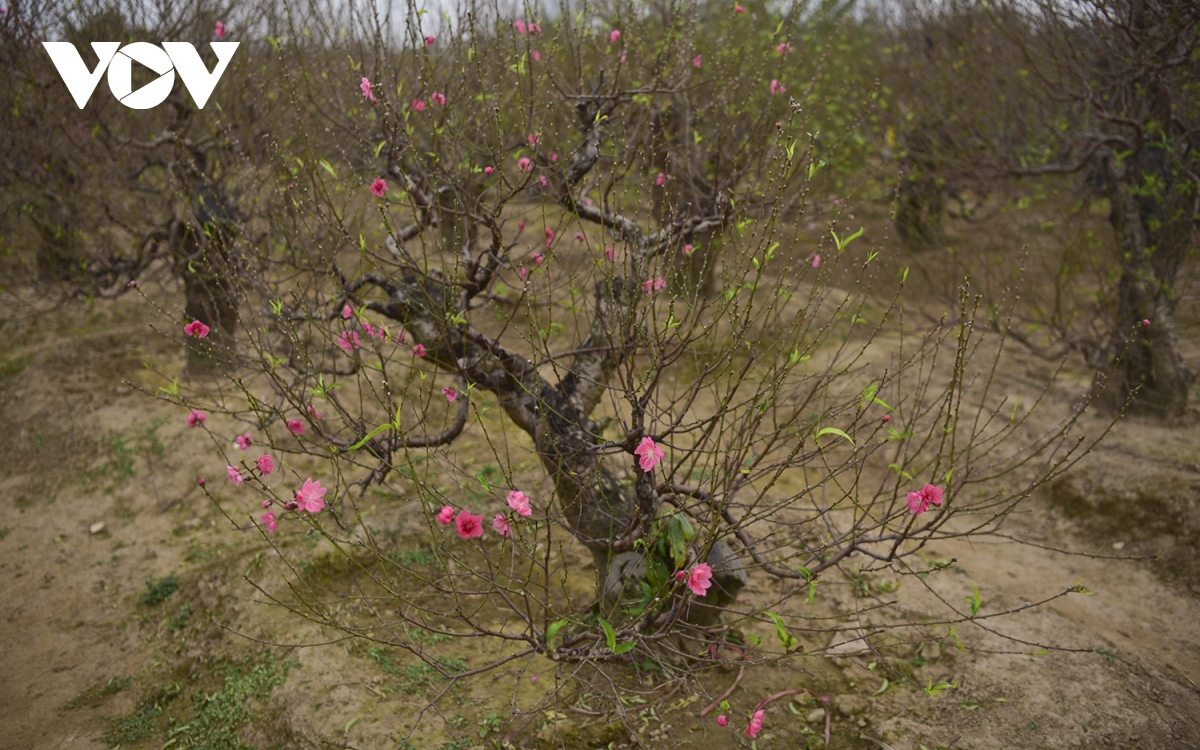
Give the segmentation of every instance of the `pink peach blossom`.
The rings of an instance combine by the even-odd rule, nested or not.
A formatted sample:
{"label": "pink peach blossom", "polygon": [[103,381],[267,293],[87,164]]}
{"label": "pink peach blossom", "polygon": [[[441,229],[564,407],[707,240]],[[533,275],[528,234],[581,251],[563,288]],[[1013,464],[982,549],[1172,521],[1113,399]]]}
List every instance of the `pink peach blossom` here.
{"label": "pink peach blossom", "polygon": [[531,147],[536,147],[540,142],[540,134],[536,133],[529,133],[527,137],[528,142]]}
{"label": "pink peach blossom", "polygon": [[388,189],[386,181],[381,178],[376,178],[372,183],[370,189],[371,193],[378,197],[382,198]]}
{"label": "pink peach blossom", "polygon": [[540,53],[537,49],[532,51],[532,56],[535,62],[540,62]]}
{"label": "pink peach blossom", "polygon": [[604,250],[604,255],[607,261],[615,261],[615,253],[614,249],[610,247],[606,247]]}
{"label": "pink peach blossom", "polygon": [[363,97],[372,102],[376,102],[377,100],[375,96],[372,92],[372,85],[367,77],[362,77],[360,85],[360,90],[362,91]]}
{"label": "pink peach blossom", "polygon": [[301,489],[296,492],[295,499],[299,510],[310,513],[319,513],[325,505],[323,498],[327,492],[326,488],[321,487],[320,482],[307,478]]}
{"label": "pink peach blossom", "polygon": [[666,178],[664,172],[660,172],[656,176],[654,185],[661,188],[664,184]]}
{"label": "pink peach blossom", "polygon": [[685,244],[681,249],[681,254],[686,256],[690,256],[693,252],[694,248],[692,244]]}
{"label": "pink peach blossom", "polygon": [[652,295],[654,292],[662,290],[666,285],[666,281],[660,277],[646,280],[642,285],[645,292]]}
{"label": "pink peach blossom", "polygon": [[486,166],[483,171],[487,175],[491,175],[494,169],[490,166]]}
{"label": "pink peach blossom", "polygon": [[519,35],[524,35],[526,32],[526,25],[523,20],[519,19],[513,23],[514,28]]}
{"label": "pink peach blossom", "polygon": [[186,421],[188,428],[195,428],[203,424],[208,416],[204,412],[197,410],[193,410],[188,414]]}
{"label": "pink peach blossom", "polygon": [[523,492],[514,490],[509,493],[507,497],[507,505],[519,515],[523,517],[528,517],[532,514],[532,510],[529,498]]}
{"label": "pink peach blossom", "polygon": [[585,237],[583,233],[578,232],[574,234],[573,239],[577,242],[581,242],[585,241]]}
{"label": "pink peach blossom", "polygon": [[226,476],[228,480],[236,486],[240,486],[244,480],[240,472],[236,467],[229,465],[227,467]]}
{"label": "pink peach blossom", "polygon": [[426,347],[422,344],[418,343],[412,347],[412,352],[414,356],[419,357],[424,357],[426,354]]}
{"label": "pink peach blossom", "polygon": [[821,264],[821,258],[820,254],[814,254],[811,264],[813,268],[818,268]]}
{"label": "pink peach blossom", "polygon": [[214,32],[214,36],[219,39],[224,38],[226,34],[226,27],[224,23],[218,20],[215,25]]}
{"label": "pink peach blossom", "polygon": [[277,527],[277,522],[273,512],[262,513],[261,520],[268,533],[274,533]]}
{"label": "pink peach blossom", "polygon": [[541,187],[544,188],[548,186],[548,178],[544,174],[538,176],[538,182]]}
{"label": "pink peach blossom", "polygon": [[435,91],[431,95],[431,100],[435,106],[444,106],[446,102],[446,98],[444,94]]}
{"label": "pink peach blossom", "polygon": [[776,47],[776,51],[782,56],[787,54],[791,52],[793,48],[791,44],[787,42],[782,42]]}
{"label": "pink peach blossom", "polygon": [[193,320],[192,322],[184,326],[184,331],[185,335],[202,339],[207,337],[211,330],[209,326],[198,320]]}
{"label": "pink peach blossom", "polygon": [[411,103],[411,108],[417,112],[421,112],[425,110],[426,106],[425,102],[418,98],[414,98]]}
{"label": "pink peach blossom", "polygon": [[496,513],[492,525],[494,529],[504,536],[511,536],[511,529],[507,521],[502,513]]}
{"label": "pink peach blossom", "polygon": [[458,515],[455,520],[458,535],[464,540],[483,536],[482,515],[475,515],[464,509]]}
{"label": "pink peach blossom", "polygon": [[432,35],[427,35],[424,40],[426,47],[432,47],[435,43],[435,37]]}
{"label": "pink peach blossom", "polygon": [[638,446],[634,451],[634,455],[639,457],[639,464],[642,470],[646,472],[651,471],[657,464],[663,460],[665,454],[664,449],[656,444],[652,438],[647,436],[642,438]]}
{"label": "pink peach blossom", "polygon": [[307,408],[308,412],[314,419],[319,420],[323,419],[323,416],[321,412],[317,410],[314,405],[309,404]]}
{"label": "pink peach blossom", "polygon": [[240,449],[244,451],[249,449],[253,442],[252,434],[248,432],[247,433],[235,437],[235,442]]}
{"label": "pink peach blossom", "polygon": [[268,454],[262,454],[257,460],[257,466],[260,472],[264,475],[270,475],[276,468],[273,457]]}
{"label": "pink peach blossom", "polygon": [[907,504],[911,514],[917,514],[926,512],[931,504],[940,507],[943,503],[943,489],[931,484],[926,484],[921,490],[907,493]]}
{"label": "pink peach blossom", "polygon": [[345,351],[348,354],[352,353],[357,349],[361,347],[361,343],[359,335],[354,331],[348,331],[342,333],[337,343],[338,347]]}
{"label": "pink peach blossom", "polygon": [[529,271],[526,267],[522,266],[522,267],[518,269],[518,275],[523,281],[528,279]]}
{"label": "pink peach blossom", "polygon": [[786,92],[787,88],[776,79],[772,79],[769,85],[769,90],[772,95],[779,95]]}
{"label": "pink peach blossom", "polygon": [[718,725],[722,727],[727,726],[728,722],[727,717],[723,714],[717,716],[717,721]]}
{"label": "pink peach blossom", "polygon": [[737,5],[736,7],[735,5],[735,12],[740,14],[745,12],[745,8],[741,5]]}
{"label": "pink peach blossom", "polygon": [[540,253],[535,251],[531,256],[531,258],[535,266],[540,266],[545,260],[544,256]]}
{"label": "pink peach blossom", "polygon": [[615,29],[609,34],[610,43],[614,44],[620,39],[621,35],[620,30]]}
{"label": "pink peach blossom", "polygon": [[345,304],[342,310],[342,319],[348,319],[352,317],[354,313],[353,309],[350,304]]}
{"label": "pink peach blossom", "polygon": [[447,386],[442,388],[442,393],[448,402],[454,402],[457,398],[459,394],[455,388],[451,386]]}
{"label": "pink peach blossom", "polygon": [[752,739],[756,738],[763,728],[764,710],[758,710],[753,715],[745,732],[746,736]]}
{"label": "pink peach blossom", "polygon": [[528,27],[529,33],[534,35],[541,34],[542,30],[540,24],[541,23],[530,23]]}
{"label": "pink peach blossom", "polygon": [[437,522],[442,525],[448,525],[453,521],[454,513],[454,509],[450,506],[446,505],[440,510],[436,517]]}
{"label": "pink peach blossom", "polygon": [[693,66],[697,68],[702,68],[702,55],[696,55],[692,61]]}
{"label": "pink peach blossom", "polygon": [[286,424],[288,430],[295,435],[299,435],[303,433],[305,428],[304,424],[299,420],[292,419],[294,420],[288,420]]}
{"label": "pink peach blossom", "polygon": [[688,576],[687,586],[697,596],[704,597],[711,586],[712,571],[710,566],[706,563],[700,563],[691,570]]}
{"label": "pink peach blossom", "polygon": [[521,172],[529,173],[532,169],[532,164],[531,160],[527,157],[521,157],[518,161],[518,167]]}

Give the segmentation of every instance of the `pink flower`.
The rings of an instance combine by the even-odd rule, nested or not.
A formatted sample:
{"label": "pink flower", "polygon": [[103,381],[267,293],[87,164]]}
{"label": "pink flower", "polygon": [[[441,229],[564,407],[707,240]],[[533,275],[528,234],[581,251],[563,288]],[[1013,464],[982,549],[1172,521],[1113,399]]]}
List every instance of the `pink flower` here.
{"label": "pink flower", "polygon": [[553,240],[555,236],[555,231],[550,228],[544,229],[544,233],[546,237],[547,248]]}
{"label": "pink flower", "polygon": [[351,318],[354,314],[353,309],[349,304],[345,304],[342,310],[342,318],[347,319]]}
{"label": "pink flower", "polygon": [[317,410],[314,406],[310,404],[307,408],[308,412],[314,419],[319,420],[323,419],[322,413]]}
{"label": "pink flower", "polygon": [[687,573],[682,570],[676,571],[676,576],[677,580],[682,581],[687,577]]}
{"label": "pink flower", "polygon": [[526,223],[524,220],[520,220],[518,224],[518,232],[522,232],[525,228],[526,227]]}
{"label": "pink flower", "polygon": [[513,26],[519,35],[524,35],[526,32],[526,25],[523,20],[519,19],[514,22]]}
{"label": "pink flower", "polygon": [[299,510],[310,513],[317,513],[321,511],[325,504],[323,498],[326,493],[327,489],[322,487],[319,482],[308,478],[297,492],[295,498]]}
{"label": "pink flower", "polygon": [[383,338],[382,329],[377,329],[369,322],[363,322],[362,326],[365,334],[369,337],[376,337]]}
{"label": "pink flower", "polygon": [[381,178],[376,178],[372,183],[370,189],[371,193],[378,197],[382,198],[388,189],[386,182]]}
{"label": "pink flower", "polygon": [[217,21],[215,25],[214,32],[214,36],[219,39],[223,38],[226,34],[226,26],[221,21]]}
{"label": "pink flower", "polygon": [[740,14],[745,12],[745,8],[741,5],[737,5],[736,7],[735,5],[735,12]]}
{"label": "pink flower", "polygon": [[773,95],[778,95],[786,92],[787,88],[776,79],[772,79],[769,85],[770,93]]}
{"label": "pink flower", "polygon": [[935,485],[927,484],[921,490],[907,493],[907,504],[911,513],[915,514],[919,514],[928,510],[930,505],[941,506],[943,502],[943,490]]}
{"label": "pink flower", "polygon": [[548,186],[548,178],[544,175],[539,175],[538,180],[539,185],[544,188]]}
{"label": "pink flower", "polygon": [[286,424],[288,430],[295,435],[299,435],[303,433],[305,428],[303,423],[298,420],[289,420]]}
{"label": "pink flower", "polygon": [[621,36],[621,32],[617,29],[613,29],[609,35],[610,43],[615,44],[619,40]]}
{"label": "pink flower", "polygon": [[639,457],[639,464],[642,470],[647,472],[653,469],[664,457],[664,449],[660,446],[656,445],[652,438],[647,436],[642,438],[638,446],[634,451],[634,455]]}
{"label": "pink flower", "polygon": [[209,326],[198,320],[193,320],[192,322],[184,326],[184,334],[190,337],[206,338],[211,330]]}
{"label": "pink flower", "polygon": [[543,263],[545,259],[543,255],[538,252],[534,252],[531,256],[532,261],[533,261],[535,266],[539,266]]}
{"label": "pink flower", "polygon": [[576,232],[573,237],[576,242],[581,242],[585,241],[585,236],[580,232]]}
{"label": "pink flower", "polygon": [[1143,327],[1148,327],[1151,325],[1151,321],[1149,319],[1145,319],[1141,322]]}
{"label": "pink flower", "polygon": [[361,347],[361,341],[356,331],[347,331],[342,334],[338,340],[337,345],[348,354],[352,353],[357,349]]}
{"label": "pink flower", "polygon": [[787,54],[791,52],[793,48],[791,44],[787,42],[781,42],[776,48],[777,52],[782,56]]}
{"label": "pink flower", "polygon": [[707,591],[711,586],[712,571],[710,566],[706,563],[700,563],[691,570],[688,576],[687,587],[697,596],[705,596]]}
{"label": "pink flower", "polygon": [[511,529],[507,521],[502,513],[497,513],[495,516],[492,524],[494,529],[504,536],[511,536]]}
{"label": "pink flower", "polygon": [[455,388],[450,386],[442,387],[442,392],[444,396],[448,402],[453,402],[458,398],[458,393]]}
{"label": "pink flower", "polygon": [[531,515],[532,511],[529,498],[522,491],[510,491],[507,497],[507,503],[509,507],[523,517],[527,517]]}
{"label": "pink flower", "polygon": [[454,513],[454,509],[450,506],[444,506],[439,512],[436,517],[437,522],[442,525],[448,525],[453,521]]}
{"label": "pink flower", "polygon": [[520,171],[526,173],[530,172],[532,168],[532,164],[531,160],[527,157],[521,157],[518,161],[518,167]]}
{"label": "pink flower", "polygon": [[537,49],[532,51],[532,56],[535,62],[540,62],[540,53]]}
{"label": "pink flower", "polygon": [[888,415],[883,415],[882,420],[882,422],[886,423],[890,422],[890,416]]}
{"label": "pink flower", "polygon": [[647,294],[652,294],[665,288],[666,284],[665,280],[660,277],[646,280],[643,284],[643,289]]}
{"label": "pink flower", "polygon": [[240,449],[244,451],[249,449],[253,442],[252,434],[248,432],[243,435],[235,436],[235,442]]}
{"label": "pink flower", "polygon": [[542,30],[539,23],[530,23],[528,27],[530,34],[541,34]]}
{"label": "pink flower", "polygon": [[421,112],[425,110],[426,106],[425,102],[418,98],[414,98],[411,103],[412,109],[417,112]]}
{"label": "pink flower", "polygon": [[690,256],[693,252],[694,248],[692,244],[685,244],[681,249],[681,254],[686,256]]}
{"label": "pink flower", "polygon": [[423,344],[418,343],[412,347],[412,353],[417,357],[424,357],[426,354],[426,349]]}
{"label": "pink flower", "polygon": [[229,465],[226,472],[227,479],[236,486],[240,486],[244,480],[240,472],[236,467]]}
{"label": "pink flower", "polygon": [[464,540],[483,536],[482,515],[475,515],[464,509],[458,515],[455,520],[457,531],[460,537]]}
{"label": "pink flower", "polygon": [[814,254],[811,264],[813,268],[819,268],[821,262],[821,258],[820,254]]}
{"label": "pink flower", "polygon": [[614,249],[610,247],[606,247],[604,250],[604,255],[607,261],[615,261],[615,253]]}
{"label": "pink flower", "polygon": [[761,732],[763,726],[764,710],[758,710],[753,715],[745,732],[746,736],[752,739],[756,738],[759,732]]}
{"label": "pink flower", "polygon": [[660,187],[664,185],[666,177],[664,173],[659,172],[655,179],[655,186]]}
{"label": "pink flower", "polygon": [[441,93],[435,91],[431,96],[431,100],[435,106],[444,106],[446,102],[446,97]]}
{"label": "pink flower", "polygon": [[273,512],[262,513],[261,520],[268,533],[274,533],[277,526],[277,522]]}
{"label": "pink flower", "polygon": [[198,478],[198,484],[200,487],[204,487],[206,485],[206,481],[203,477],[199,477],[201,478]]}
{"label": "pink flower", "polygon": [[722,727],[727,726],[728,722],[727,717],[723,714],[717,716],[717,721],[718,725]]}
{"label": "pink flower", "polygon": [[424,40],[426,47],[432,47],[435,43],[435,37],[432,35],[427,35]]}
{"label": "pink flower", "polygon": [[203,424],[207,418],[206,414],[198,410],[194,410],[188,414],[186,421],[188,428],[195,428]]}
{"label": "pink flower", "polygon": [[522,266],[518,271],[518,275],[523,281],[528,279],[529,271],[526,267]]}
{"label": "pink flower", "polygon": [[550,159],[552,163],[556,163],[558,160],[559,156],[558,156],[557,152],[551,152],[550,157]]}
{"label": "pink flower", "polygon": [[268,454],[262,454],[257,460],[257,466],[260,472],[264,475],[270,475],[275,469],[275,464],[273,458]]}
{"label": "pink flower", "polygon": [[530,678],[530,682],[534,684],[536,684],[537,683],[539,679],[539,675],[531,675]]}
{"label": "pink flower", "polygon": [[528,142],[531,147],[536,147],[540,142],[540,134],[534,133],[530,133],[527,137]]}
{"label": "pink flower", "polygon": [[697,68],[701,68],[702,64],[702,55],[698,55],[693,58],[692,62],[693,66]]}
{"label": "pink flower", "polygon": [[372,85],[367,77],[363,77],[361,80],[360,87],[363,97],[373,102],[377,101],[372,92]]}
{"label": "pink flower", "polygon": [[842,204],[841,203],[840,199],[833,199],[832,204],[835,206],[839,206]]}
{"label": "pink flower", "polygon": [[487,175],[491,175],[494,169],[490,166],[486,166],[483,171]]}

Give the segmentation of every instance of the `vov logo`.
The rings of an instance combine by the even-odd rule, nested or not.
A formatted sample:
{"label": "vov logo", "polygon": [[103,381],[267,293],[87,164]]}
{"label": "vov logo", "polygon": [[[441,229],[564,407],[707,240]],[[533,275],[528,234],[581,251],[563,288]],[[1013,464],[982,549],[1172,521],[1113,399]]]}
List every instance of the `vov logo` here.
{"label": "vov logo", "polygon": [[[138,41],[121,47],[120,42],[91,42],[99,62],[94,70],[89,70],[74,45],[68,42],[43,42],[47,52],[79,108],[84,108],[106,70],[110,91],[122,104],[133,109],[149,109],[163,102],[172,91],[176,70],[199,109],[204,107],[241,42],[210,42],[218,61],[211,73],[192,44],[184,42],[163,42],[161,46]],[[132,92],[132,62],[137,62],[156,73],[160,77]]]}

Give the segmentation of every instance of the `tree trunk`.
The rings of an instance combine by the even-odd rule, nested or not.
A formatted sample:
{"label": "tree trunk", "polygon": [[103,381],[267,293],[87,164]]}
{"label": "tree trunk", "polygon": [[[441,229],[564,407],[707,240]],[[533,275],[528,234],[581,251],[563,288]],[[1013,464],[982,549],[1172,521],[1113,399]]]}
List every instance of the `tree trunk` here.
{"label": "tree trunk", "polygon": [[1121,162],[1110,155],[1105,160],[1111,207],[1110,220],[1117,238],[1121,264],[1115,324],[1108,347],[1108,360],[1113,365],[1106,390],[1110,403],[1122,406],[1133,393],[1132,411],[1170,418],[1182,415],[1188,403],[1188,392],[1195,375],[1187,369],[1180,351],[1175,316],[1175,283],[1187,251],[1192,218],[1184,208],[1164,153],[1145,148]]}

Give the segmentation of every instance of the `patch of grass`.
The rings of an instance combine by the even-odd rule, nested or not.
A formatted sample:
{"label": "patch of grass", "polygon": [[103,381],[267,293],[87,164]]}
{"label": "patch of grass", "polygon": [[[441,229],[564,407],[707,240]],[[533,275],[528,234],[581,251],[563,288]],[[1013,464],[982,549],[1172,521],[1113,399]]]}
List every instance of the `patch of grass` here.
{"label": "patch of grass", "polygon": [[182,630],[190,624],[191,609],[190,605],[186,604],[180,608],[175,616],[167,624],[168,631],[175,632]]}
{"label": "patch of grass", "polygon": [[7,535],[11,532],[11,528],[7,527],[3,527],[5,528],[0,528],[0,541],[7,537]]}
{"label": "patch of grass", "polygon": [[30,357],[17,357],[0,363],[0,381],[6,380],[17,375],[28,365],[32,358]]}
{"label": "patch of grass", "polygon": [[[390,688],[394,691],[413,695],[425,693],[443,678],[436,668],[425,662],[418,662],[397,667],[389,656],[387,647],[380,646],[369,649],[367,653],[384,672],[399,677],[400,681]],[[453,657],[438,657],[435,661],[442,670],[451,673],[466,672],[467,666],[464,660]]]}
{"label": "patch of grass", "polygon": [[185,559],[188,562],[205,562],[216,559],[221,557],[229,546],[227,543],[218,543],[214,544],[200,543],[196,543],[191,546],[186,554]]}
{"label": "patch of grass", "polygon": [[96,706],[109,696],[120,692],[128,688],[132,683],[132,678],[113,677],[106,682],[101,682],[88,688],[64,705],[65,710],[75,710],[80,708]]}
{"label": "patch of grass", "polygon": [[148,578],[146,582],[147,592],[142,595],[139,600],[142,604],[153,605],[161,603],[171,596],[180,587],[180,580],[173,574],[169,574],[160,579]]}
{"label": "patch of grass", "polygon": [[168,730],[167,743],[173,747],[190,748],[203,748],[207,750],[249,750],[250,746],[241,743],[240,735],[244,726],[257,718],[251,708],[251,703],[264,703],[275,688],[282,684],[293,662],[277,662],[268,655],[257,662],[254,657],[248,657],[239,664],[229,664],[224,669],[225,684],[220,691],[210,694],[201,693],[196,697],[194,705],[195,716],[189,721],[176,723]]}
{"label": "patch of grass", "polygon": [[118,717],[111,720],[109,730],[104,734],[103,739],[110,747],[117,747],[134,743],[154,735],[157,731],[155,720],[162,714],[162,708],[157,705],[143,705],[131,715],[124,717]]}
{"label": "patch of grass", "polygon": [[427,550],[420,548],[416,548],[397,551],[389,554],[389,558],[401,565],[406,567],[415,566],[427,566],[433,564],[435,560],[434,556]]}

